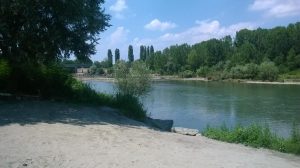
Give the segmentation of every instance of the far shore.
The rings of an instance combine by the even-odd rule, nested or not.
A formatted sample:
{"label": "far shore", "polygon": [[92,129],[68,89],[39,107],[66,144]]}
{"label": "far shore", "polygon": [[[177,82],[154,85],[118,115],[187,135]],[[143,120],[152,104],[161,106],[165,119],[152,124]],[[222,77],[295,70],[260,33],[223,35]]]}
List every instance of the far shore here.
{"label": "far shore", "polygon": [[[253,80],[235,79],[228,79],[226,80],[221,80],[224,82],[244,83],[251,84],[260,84],[279,85],[300,85],[300,82],[288,81],[278,82],[280,81],[259,81]],[[189,78],[182,78],[175,76],[159,76],[153,75],[152,78],[153,81],[201,81],[208,82],[213,81],[206,78],[199,77]],[[75,78],[81,81],[86,81],[93,80],[97,81],[114,82],[115,80],[115,79],[111,77],[101,76],[90,76],[74,75]]]}

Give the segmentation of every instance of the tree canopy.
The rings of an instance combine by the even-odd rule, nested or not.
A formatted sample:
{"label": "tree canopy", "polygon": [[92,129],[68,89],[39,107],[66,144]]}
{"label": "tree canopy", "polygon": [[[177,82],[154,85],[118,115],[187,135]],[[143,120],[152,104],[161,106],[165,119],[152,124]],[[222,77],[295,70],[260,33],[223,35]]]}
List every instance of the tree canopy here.
{"label": "tree canopy", "polygon": [[90,55],[95,53],[95,48],[100,32],[104,31],[109,25],[110,16],[106,14],[102,6],[103,6],[104,0],[71,0],[73,1],[61,0],[54,1],[48,0],[1,0],[0,3],[0,57],[15,63],[29,62],[42,63],[48,63],[63,58],[67,58],[71,55],[73,55],[79,60],[83,60],[88,59]]}
{"label": "tree canopy", "polygon": [[133,62],[134,60],[133,47],[132,45],[129,45],[128,50],[128,60],[129,62]]}
{"label": "tree canopy", "polygon": [[117,47],[115,50],[115,63],[117,63],[120,59],[120,51]]}
{"label": "tree canopy", "polygon": [[108,54],[107,52],[108,60],[107,59],[109,67],[112,67],[113,63],[113,57],[111,49],[108,49]]}

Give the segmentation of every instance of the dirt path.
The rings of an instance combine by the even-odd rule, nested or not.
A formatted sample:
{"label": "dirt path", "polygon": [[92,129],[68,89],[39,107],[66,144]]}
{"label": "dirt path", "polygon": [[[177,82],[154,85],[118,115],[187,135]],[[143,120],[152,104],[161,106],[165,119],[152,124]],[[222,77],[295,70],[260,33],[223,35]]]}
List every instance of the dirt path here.
{"label": "dirt path", "polygon": [[[210,168],[217,168],[226,167],[230,168],[239,167],[287,168],[300,167],[300,157],[295,156],[262,149],[256,149],[250,148],[240,145],[224,143],[208,139],[200,136],[192,137],[171,133],[155,131],[147,128],[141,123],[127,119],[114,113],[112,110],[104,108],[100,109],[95,107],[79,107],[70,105],[47,102],[23,102],[21,103],[0,104],[0,167],[70,167],[75,168],[79,167],[92,168],[97,167],[102,168],[111,167],[162,168],[166,167],[179,168],[197,168],[201,167]],[[14,117],[17,115],[22,117]]]}

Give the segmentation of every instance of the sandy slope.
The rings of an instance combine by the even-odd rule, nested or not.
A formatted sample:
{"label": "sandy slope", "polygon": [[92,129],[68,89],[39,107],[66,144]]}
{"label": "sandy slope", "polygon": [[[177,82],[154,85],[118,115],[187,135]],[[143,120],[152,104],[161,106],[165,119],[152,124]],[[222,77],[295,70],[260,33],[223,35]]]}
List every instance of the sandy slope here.
{"label": "sandy slope", "polygon": [[112,167],[160,168],[165,167],[177,168],[202,167],[214,167],[218,168],[225,167],[231,168],[235,167],[292,168],[300,168],[300,157],[261,149],[256,149],[245,147],[241,145],[229,144],[212,140],[199,136],[193,137],[170,133],[157,131],[149,129],[142,124],[125,118],[116,114],[112,110],[104,108],[100,109],[95,107],[81,107],[70,105],[47,102],[26,102],[0,103],[0,167],[82,167],[87,168],[99,167],[101,168]]}

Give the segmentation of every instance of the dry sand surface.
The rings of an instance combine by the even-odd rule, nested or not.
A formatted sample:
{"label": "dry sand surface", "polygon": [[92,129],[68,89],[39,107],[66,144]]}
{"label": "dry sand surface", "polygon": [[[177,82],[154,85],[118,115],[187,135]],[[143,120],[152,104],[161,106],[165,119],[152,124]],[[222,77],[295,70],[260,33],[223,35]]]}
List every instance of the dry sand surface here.
{"label": "dry sand surface", "polygon": [[263,149],[256,149],[234,144],[230,144],[216,141],[200,136],[194,137],[159,131],[147,128],[144,124],[128,119],[117,114],[112,109],[92,107],[83,107],[65,104],[50,102],[34,102],[0,102],[0,168],[13,167],[52,167],[57,168],[61,167],[74,168],[100,168],[121,167],[128,168],[132,167],[137,168],[162,168],[166,167],[173,168],[223,168],[247,167],[280,168],[300,168],[300,157],[288,154],[281,153]]}

